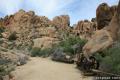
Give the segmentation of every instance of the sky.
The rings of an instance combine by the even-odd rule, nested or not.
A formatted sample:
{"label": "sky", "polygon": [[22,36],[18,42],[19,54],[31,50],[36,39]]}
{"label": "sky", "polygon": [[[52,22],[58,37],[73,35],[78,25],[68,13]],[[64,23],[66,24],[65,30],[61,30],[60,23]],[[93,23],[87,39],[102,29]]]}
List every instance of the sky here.
{"label": "sky", "polygon": [[52,19],[56,16],[62,15],[66,14],[64,15],[69,15],[70,17],[70,19],[71,25],[76,23],[80,20],[82,20],[86,19],[90,20],[96,16],[96,9],[99,4],[104,2],[108,3],[109,6],[118,4],[118,1],[120,0],[0,0],[1,1],[0,4],[0,17],[3,17],[7,15],[13,14],[21,9],[25,10],[26,11],[32,11],[30,10],[34,11],[37,15],[49,17],[47,18]]}

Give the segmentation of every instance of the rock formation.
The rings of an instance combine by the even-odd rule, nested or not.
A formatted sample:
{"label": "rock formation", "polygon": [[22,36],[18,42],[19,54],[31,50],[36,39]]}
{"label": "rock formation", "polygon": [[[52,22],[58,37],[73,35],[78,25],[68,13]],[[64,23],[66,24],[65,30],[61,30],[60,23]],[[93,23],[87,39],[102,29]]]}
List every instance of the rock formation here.
{"label": "rock formation", "polygon": [[119,4],[117,8],[117,10],[108,26],[107,26],[104,28],[95,32],[95,33],[92,37],[86,44],[83,48],[83,53],[87,58],[88,60],[89,58],[89,57],[95,53],[95,52],[100,51],[109,47],[113,44],[114,41],[118,40],[120,33],[119,35],[120,29],[120,13],[119,15],[120,11],[120,1]]}
{"label": "rock formation", "polygon": [[94,22],[95,21],[91,22],[87,20],[83,21],[79,21],[77,25],[74,29],[75,30],[73,30],[76,35],[81,37],[83,39],[87,39],[91,38],[93,32],[96,31],[97,27],[96,23]]}
{"label": "rock formation", "polygon": [[109,24],[112,18],[113,17],[116,10],[116,6],[114,6],[110,7],[107,3],[103,3],[99,5],[96,11],[96,17],[97,21],[98,29],[102,29],[103,28]]}
{"label": "rock formation", "polygon": [[54,44],[59,42],[59,40],[54,38],[48,37],[44,37],[42,38],[38,38],[33,40],[34,42],[33,48],[34,47],[41,48],[42,49],[51,48]]}
{"label": "rock formation", "polygon": [[[6,16],[2,21],[4,24],[5,29],[6,27],[6,32],[4,32],[4,37],[9,38],[9,35],[10,37],[11,33],[16,32],[17,39],[16,41],[16,45],[19,46],[31,46],[33,43],[33,39],[44,37],[44,36],[55,38],[57,37],[56,29],[52,23],[52,21],[50,21],[47,17],[43,16],[39,16],[35,15],[36,14],[32,11],[26,12],[24,10],[20,10],[20,11],[14,14],[15,15]],[[62,18],[63,20],[63,22],[65,22],[66,18],[66,17],[65,16],[62,17],[65,17],[65,19],[63,18]],[[64,23],[65,24],[66,27],[66,24]]]}
{"label": "rock formation", "polygon": [[70,24],[70,19],[68,15],[62,15],[60,16],[56,16],[54,19],[53,17],[53,21],[52,21],[55,26],[59,29],[65,30],[69,28]]}
{"label": "rock formation", "polygon": [[[83,47],[83,54],[88,58],[96,52],[107,48],[111,46],[115,40],[120,40],[120,13],[120,1],[118,6],[109,6],[105,3],[100,4],[97,9],[96,12],[96,18],[94,18],[90,21],[86,20],[82,21],[79,21],[77,24],[73,25],[74,27],[75,28],[71,27],[70,29],[70,19],[68,15],[65,15],[57,16],[51,20],[44,16],[38,16],[32,11],[27,12],[23,10],[21,10],[12,15],[0,19],[0,60],[9,60],[16,65],[20,65],[25,64],[28,58],[25,54],[28,50],[29,47],[36,48],[36,47],[42,49],[51,48],[53,44],[59,43],[60,40],[63,40],[73,33],[72,36],[78,36],[83,39],[87,39],[88,40],[87,44]],[[56,50],[53,56],[56,60],[66,61],[66,59],[68,63],[70,58],[69,58],[60,50]],[[2,30],[3,26],[6,29]],[[18,49],[20,49],[19,51],[15,51]],[[27,51],[24,50],[28,49],[27,50]],[[20,51],[22,50],[23,52]],[[0,77],[1,79],[1,75]]]}

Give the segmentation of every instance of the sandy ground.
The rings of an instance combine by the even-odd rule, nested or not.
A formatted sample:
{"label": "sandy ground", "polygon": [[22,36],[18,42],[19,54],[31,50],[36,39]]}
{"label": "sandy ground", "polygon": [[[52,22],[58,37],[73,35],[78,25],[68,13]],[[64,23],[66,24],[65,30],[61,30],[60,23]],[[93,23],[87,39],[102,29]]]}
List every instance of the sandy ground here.
{"label": "sandy ground", "polygon": [[84,77],[82,76],[80,71],[77,69],[76,69],[74,64],[68,64],[57,62],[51,61],[50,59],[42,58],[31,58],[31,60],[26,64],[22,66],[16,67],[18,68],[14,71],[15,77],[16,75],[16,80],[93,80],[92,77]]}

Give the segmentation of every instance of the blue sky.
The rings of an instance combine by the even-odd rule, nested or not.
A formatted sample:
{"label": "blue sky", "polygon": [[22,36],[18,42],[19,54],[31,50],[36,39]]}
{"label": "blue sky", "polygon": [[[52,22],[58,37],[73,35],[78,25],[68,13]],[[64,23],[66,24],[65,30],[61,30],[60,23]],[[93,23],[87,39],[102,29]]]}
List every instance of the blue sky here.
{"label": "blue sky", "polygon": [[36,11],[34,12],[38,15],[46,16],[50,19],[51,19],[56,16],[64,14],[68,14],[70,17],[71,24],[77,23],[80,20],[89,19],[89,20],[94,17],[96,16],[96,10],[97,6],[101,3],[106,2],[110,5],[113,5],[118,4],[118,0],[1,0],[0,7],[0,17],[4,17],[6,15],[12,14],[16,12],[20,9],[23,9],[27,11],[31,10]]}

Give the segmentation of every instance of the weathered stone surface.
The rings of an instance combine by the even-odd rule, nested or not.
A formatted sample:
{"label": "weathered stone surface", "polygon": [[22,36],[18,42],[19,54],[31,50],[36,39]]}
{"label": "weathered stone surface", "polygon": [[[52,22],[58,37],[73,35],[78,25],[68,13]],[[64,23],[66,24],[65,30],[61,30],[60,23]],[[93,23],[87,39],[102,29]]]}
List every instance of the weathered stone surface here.
{"label": "weathered stone surface", "polygon": [[92,37],[85,45],[83,48],[83,53],[84,51],[85,56],[90,56],[88,57],[92,56],[92,54],[98,51],[101,51],[105,49],[111,45],[112,45],[113,41],[113,40],[111,36],[107,30],[98,30],[100,31],[96,31],[94,35]]}
{"label": "weathered stone surface", "polygon": [[97,26],[95,22],[91,22],[87,20],[83,21],[79,21],[77,25],[74,29],[75,30],[73,30],[75,34],[79,36],[83,39],[87,39],[91,38],[93,32],[96,31],[97,27]]}
{"label": "weathered stone surface", "polygon": [[33,47],[37,47],[43,49],[47,48],[51,48],[54,44],[59,42],[59,40],[55,38],[48,37],[44,37],[42,38],[38,38],[33,40],[34,42],[34,43]]}
{"label": "weathered stone surface", "polygon": [[0,58],[4,60],[8,60],[15,64],[16,65],[21,65],[26,64],[26,63],[29,59],[29,57],[25,54],[21,53],[11,50],[10,50],[0,47]]}
{"label": "weathered stone surface", "polygon": [[113,16],[117,10],[117,6],[115,5],[113,6],[111,6],[110,9],[112,13]]}
{"label": "weathered stone surface", "polygon": [[4,80],[10,80],[9,77],[9,75],[6,75],[1,78]]}
{"label": "weathered stone surface", "polygon": [[98,29],[101,29],[108,25],[110,22],[115,13],[116,9],[116,7],[114,6],[110,7],[107,3],[103,3],[99,5],[96,11],[96,17],[97,21]]}
{"label": "weathered stone surface", "polygon": [[[4,38],[8,39],[10,37],[8,36],[12,34],[10,33],[16,32],[17,40],[15,41],[16,45],[16,47],[21,47],[22,49],[27,46],[32,46],[33,42],[33,39],[40,38],[45,36],[46,38],[46,36],[49,37],[58,37],[56,31],[56,29],[52,23],[47,17],[43,16],[39,16],[35,15],[36,14],[32,11],[26,12],[24,10],[20,10],[20,11],[14,14],[15,15],[6,16],[3,20],[4,24],[4,28],[5,27],[7,31],[3,33],[2,34]],[[63,16],[63,22],[67,20],[65,19],[68,19],[68,15],[67,17],[65,16]],[[63,24],[66,26],[66,23]]]}
{"label": "weathered stone surface", "polygon": [[53,19],[52,23],[59,29],[65,30],[68,29],[69,25],[70,27],[70,19],[68,15],[60,15],[62,16],[57,16],[54,18]]}
{"label": "weathered stone surface", "polygon": [[107,26],[104,28],[95,32],[95,33],[92,37],[86,44],[83,48],[83,52],[86,57],[88,58],[95,53],[95,52],[100,51],[109,47],[113,44],[114,41],[119,40],[119,36],[120,26],[120,13],[119,15],[120,9],[120,1],[117,9],[117,11],[114,15],[110,23],[109,22],[109,26]]}

